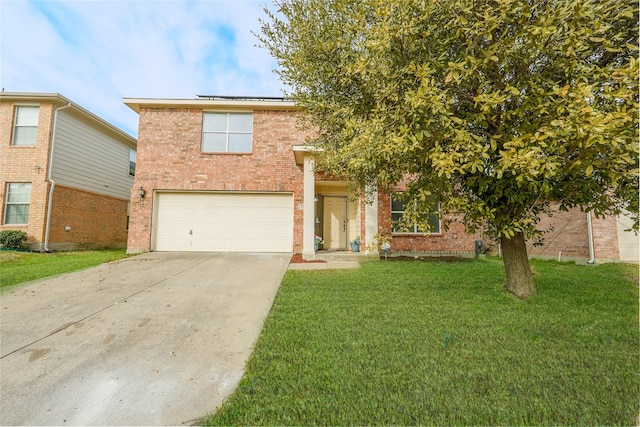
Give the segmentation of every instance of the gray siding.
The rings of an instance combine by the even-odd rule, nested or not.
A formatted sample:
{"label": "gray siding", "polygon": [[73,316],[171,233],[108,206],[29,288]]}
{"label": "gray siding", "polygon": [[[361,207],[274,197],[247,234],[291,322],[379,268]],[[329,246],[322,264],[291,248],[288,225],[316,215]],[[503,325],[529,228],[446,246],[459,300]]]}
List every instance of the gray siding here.
{"label": "gray siding", "polygon": [[57,184],[123,199],[129,199],[131,189],[133,185],[133,177],[129,176],[129,151],[132,147],[125,142],[118,139],[117,135],[98,125],[94,125],[89,121],[76,114],[62,110],[58,115],[58,119],[53,157],[52,177]]}

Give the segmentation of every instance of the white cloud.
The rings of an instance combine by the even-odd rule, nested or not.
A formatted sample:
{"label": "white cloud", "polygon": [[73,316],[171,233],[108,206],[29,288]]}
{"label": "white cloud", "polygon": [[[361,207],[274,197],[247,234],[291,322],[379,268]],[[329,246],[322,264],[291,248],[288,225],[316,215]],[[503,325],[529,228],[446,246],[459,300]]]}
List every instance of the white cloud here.
{"label": "white cloud", "polygon": [[258,19],[263,16],[261,1],[58,1],[44,0],[27,2],[0,0],[0,84],[6,91],[43,92],[60,93],[130,133],[137,134],[137,115],[121,103],[123,97],[190,98],[200,94],[278,96],[282,94],[282,85],[272,71],[276,64],[266,50],[255,47],[257,40],[250,30],[259,31]]}

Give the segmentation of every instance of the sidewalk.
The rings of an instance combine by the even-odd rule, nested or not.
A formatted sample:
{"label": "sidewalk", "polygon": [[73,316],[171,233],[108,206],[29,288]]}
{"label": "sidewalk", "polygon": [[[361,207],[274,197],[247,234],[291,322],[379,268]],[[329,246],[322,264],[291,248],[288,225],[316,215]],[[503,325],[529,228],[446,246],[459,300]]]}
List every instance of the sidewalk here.
{"label": "sidewalk", "polygon": [[319,270],[342,269],[351,269],[358,268],[361,264],[357,261],[332,260],[324,262],[317,262],[295,263],[289,263],[289,270]]}

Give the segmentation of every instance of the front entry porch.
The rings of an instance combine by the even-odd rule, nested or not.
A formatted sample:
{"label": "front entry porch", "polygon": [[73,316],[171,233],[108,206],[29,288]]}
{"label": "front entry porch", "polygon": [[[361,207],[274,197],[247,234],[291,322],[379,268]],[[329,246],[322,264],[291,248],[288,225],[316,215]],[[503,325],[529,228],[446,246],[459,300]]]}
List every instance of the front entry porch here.
{"label": "front entry porch", "polygon": [[311,260],[317,258],[314,242],[317,236],[324,242],[319,246],[319,254],[336,253],[347,253],[351,251],[351,242],[359,237],[361,241],[360,253],[366,252],[367,240],[372,241],[373,237],[377,232],[377,199],[371,205],[363,203],[362,199],[350,192],[346,182],[320,178],[316,180],[315,163],[313,152],[313,147],[303,146],[294,146],[294,153],[297,163],[303,166],[304,172],[303,207],[303,246],[302,255],[304,259]]}
{"label": "front entry porch", "polygon": [[346,184],[339,182],[321,182],[315,183],[314,208],[314,234],[321,237],[324,242],[319,248],[328,251],[345,251],[350,249],[350,242],[360,235],[359,204],[348,192]]}

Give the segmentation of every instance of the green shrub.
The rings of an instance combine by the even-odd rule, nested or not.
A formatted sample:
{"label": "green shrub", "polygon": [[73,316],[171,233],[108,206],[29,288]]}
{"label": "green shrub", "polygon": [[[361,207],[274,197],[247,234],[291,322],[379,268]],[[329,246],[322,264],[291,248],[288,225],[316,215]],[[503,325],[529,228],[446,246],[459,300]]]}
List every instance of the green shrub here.
{"label": "green shrub", "polygon": [[11,249],[20,249],[24,248],[28,236],[25,232],[16,230],[7,230],[0,232],[0,246]]}

